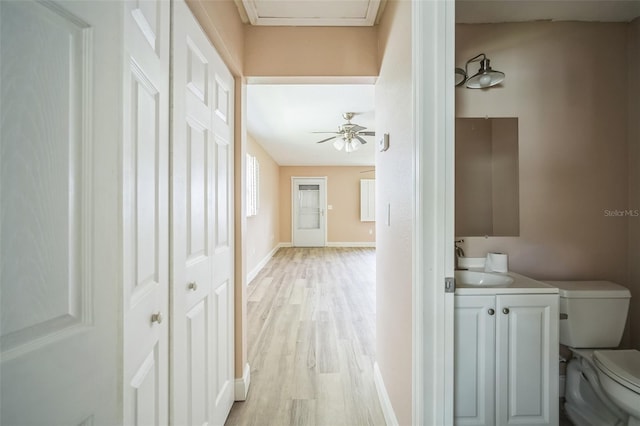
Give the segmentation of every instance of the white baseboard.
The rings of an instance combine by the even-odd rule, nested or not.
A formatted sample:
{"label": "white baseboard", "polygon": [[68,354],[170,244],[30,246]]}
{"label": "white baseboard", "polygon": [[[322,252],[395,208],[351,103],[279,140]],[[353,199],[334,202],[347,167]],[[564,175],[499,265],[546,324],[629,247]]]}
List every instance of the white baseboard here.
{"label": "white baseboard", "polygon": [[394,411],[385,386],[384,381],[382,376],[377,361],[374,364],[374,380],[379,400],[385,419],[387,426],[398,426],[399,424]]}
{"label": "white baseboard", "polygon": [[327,242],[327,247],[371,247],[375,248],[377,243],[373,242]]}
{"label": "white baseboard", "polygon": [[281,246],[280,244],[277,244],[256,266],[247,276],[247,282],[246,280],[247,285],[253,280],[275,254]]}
{"label": "white baseboard", "polygon": [[234,400],[237,401],[245,401],[248,394],[250,383],[250,367],[248,363],[244,367],[243,374],[242,378],[235,379]]}
{"label": "white baseboard", "polygon": [[[376,248],[376,242],[327,242],[326,247],[369,247]],[[278,248],[283,247],[292,247],[292,242],[282,242],[278,244]]]}

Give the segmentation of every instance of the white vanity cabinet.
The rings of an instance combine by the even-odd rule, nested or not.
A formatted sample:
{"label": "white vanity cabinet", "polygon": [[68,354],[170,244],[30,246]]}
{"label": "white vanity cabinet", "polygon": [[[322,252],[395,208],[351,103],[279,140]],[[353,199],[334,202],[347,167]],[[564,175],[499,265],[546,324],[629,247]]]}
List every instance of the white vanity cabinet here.
{"label": "white vanity cabinet", "polygon": [[454,413],[456,425],[558,425],[558,294],[474,294],[470,295],[455,295],[455,404]]}

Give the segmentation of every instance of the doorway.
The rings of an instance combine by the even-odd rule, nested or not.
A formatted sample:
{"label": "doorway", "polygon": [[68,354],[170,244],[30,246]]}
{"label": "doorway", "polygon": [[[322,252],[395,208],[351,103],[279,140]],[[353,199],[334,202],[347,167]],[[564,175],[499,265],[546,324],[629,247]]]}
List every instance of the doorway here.
{"label": "doorway", "polygon": [[325,247],[327,242],[326,227],[327,222],[326,215],[326,182],[326,177],[319,177],[305,178],[293,177],[292,182],[292,245],[295,247]]}
{"label": "doorway", "polygon": [[[254,392],[270,393],[272,410],[281,401],[284,412],[296,406],[295,411],[320,419],[345,416],[360,424],[359,410],[371,413],[371,418],[382,419],[374,382],[375,346],[375,280],[376,260],[375,247],[376,225],[372,215],[362,215],[362,181],[375,179],[374,88],[371,84],[332,84],[312,85],[249,83],[246,87],[246,112],[247,136],[245,148],[240,156],[260,165],[258,176],[254,178],[258,202],[256,211],[246,215],[245,248],[246,275],[245,300],[247,331],[245,371]],[[255,412],[256,398],[250,394],[232,412],[232,418],[241,423],[244,415]],[[337,139],[343,140],[341,129],[350,129],[365,141],[348,150]],[[344,404],[342,381],[355,389],[345,394],[367,396]],[[281,366],[282,350],[296,356]],[[353,383],[345,381],[350,377],[356,378]]]}

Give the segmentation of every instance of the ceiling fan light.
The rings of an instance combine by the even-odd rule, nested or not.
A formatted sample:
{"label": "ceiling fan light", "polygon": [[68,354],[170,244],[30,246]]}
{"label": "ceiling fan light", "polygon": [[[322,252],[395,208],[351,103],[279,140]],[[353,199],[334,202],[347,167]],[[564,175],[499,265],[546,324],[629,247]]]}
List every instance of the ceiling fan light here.
{"label": "ceiling fan light", "polygon": [[345,148],[345,152],[349,153],[354,151],[351,141],[350,141],[346,143]]}
{"label": "ceiling fan light", "polygon": [[352,152],[357,151],[360,147],[361,143],[359,141],[355,140],[352,140],[346,144],[346,151],[348,152]]}
{"label": "ceiling fan light", "polygon": [[315,133],[331,133],[335,135],[315,142],[319,144],[333,140],[332,144],[335,149],[339,151],[343,149],[347,152],[352,152],[358,150],[362,144],[367,144],[367,141],[362,136],[375,136],[375,131],[368,131],[366,127],[353,123],[349,120],[356,114],[351,112],[343,113],[343,118],[348,121],[338,126],[338,132],[312,132]]}

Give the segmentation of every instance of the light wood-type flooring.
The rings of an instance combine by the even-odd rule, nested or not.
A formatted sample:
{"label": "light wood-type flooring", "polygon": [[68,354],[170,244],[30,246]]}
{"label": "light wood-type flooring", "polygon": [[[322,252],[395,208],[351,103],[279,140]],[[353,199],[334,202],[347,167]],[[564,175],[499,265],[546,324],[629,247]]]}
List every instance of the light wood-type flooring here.
{"label": "light wood-type flooring", "polygon": [[385,425],[384,418],[379,405],[373,377],[373,365],[375,357],[375,248],[281,248],[248,287],[248,358],[251,369],[250,391],[246,401],[234,403],[226,425],[325,425],[329,426],[350,425]]}

